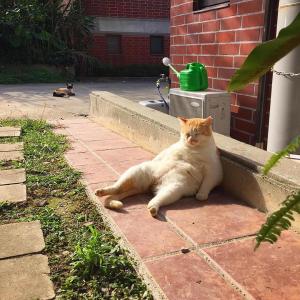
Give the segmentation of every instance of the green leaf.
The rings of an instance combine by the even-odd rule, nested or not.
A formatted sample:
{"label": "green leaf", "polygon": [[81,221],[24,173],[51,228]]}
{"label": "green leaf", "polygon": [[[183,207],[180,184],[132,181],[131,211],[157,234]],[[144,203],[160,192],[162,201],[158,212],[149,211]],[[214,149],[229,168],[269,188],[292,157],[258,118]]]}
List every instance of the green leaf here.
{"label": "green leaf", "polygon": [[298,206],[300,203],[300,189],[297,194],[291,195],[282,203],[282,207],[277,211],[273,213],[267,218],[266,223],[262,225],[256,237],[256,241],[255,250],[259,247],[262,242],[268,242],[272,244],[275,243],[283,230],[288,230],[291,226],[290,218],[294,211],[298,213]]}
{"label": "green leaf", "polygon": [[293,22],[288,26],[282,29],[279,33],[277,38],[266,42],[259,45],[253,49],[240,69],[236,71],[231,80],[228,86],[228,91],[233,91],[240,90],[248,84],[253,81],[265,74],[276,62],[286,55],[300,44],[300,12]]}
{"label": "green leaf", "polygon": [[263,174],[266,175],[270,170],[272,168],[278,163],[280,159],[296,151],[300,146],[300,136],[298,136],[286,147],[282,150],[281,151],[274,154],[271,157],[267,162],[263,168]]}

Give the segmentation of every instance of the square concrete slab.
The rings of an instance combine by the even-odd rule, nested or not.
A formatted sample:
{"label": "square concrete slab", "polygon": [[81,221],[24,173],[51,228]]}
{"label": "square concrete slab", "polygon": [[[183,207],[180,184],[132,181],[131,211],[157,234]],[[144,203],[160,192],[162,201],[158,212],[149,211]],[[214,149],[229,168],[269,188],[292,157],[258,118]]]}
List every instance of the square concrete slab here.
{"label": "square concrete slab", "polygon": [[191,246],[177,234],[169,224],[163,220],[156,219],[152,217],[145,207],[145,209],[141,209],[117,212],[112,210],[108,212],[113,218],[121,230],[125,235],[127,239],[135,249],[139,255],[143,258],[160,255],[172,252],[177,250],[178,251],[183,247],[187,247]]}
{"label": "square concrete slab", "polygon": [[[101,165],[101,167],[99,167],[99,171],[95,173],[84,173],[83,177],[85,181],[89,184],[104,182],[117,180],[119,176],[112,170],[108,167],[105,165]],[[85,167],[87,166],[82,166],[78,168]]]}
{"label": "square concrete slab", "polygon": [[154,155],[147,151],[143,150],[144,149],[137,147],[133,147],[135,148],[127,148],[117,149],[98,151],[94,152],[98,155],[105,161],[110,165],[126,161],[135,160],[151,160],[154,156]]}
{"label": "square concrete slab", "polygon": [[21,255],[35,253],[39,252],[43,250],[45,246],[41,225],[39,221],[32,222],[24,222],[8,224],[0,226],[0,259]]}
{"label": "square concrete slab", "polygon": [[94,123],[90,124],[82,125],[84,124],[76,125],[72,125],[72,127],[68,127],[66,128],[69,133],[75,137],[85,142],[88,141],[99,141],[110,140],[115,139],[116,140],[120,138],[120,136],[114,133],[109,130]]}
{"label": "square concrete slab", "polygon": [[95,124],[93,123],[87,118],[67,118],[69,119],[61,120],[56,121],[56,123],[65,125],[80,124],[88,124],[90,123]]}
{"label": "square concrete slab", "polygon": [[50,270],[48,266],[48,260],[46,256],[38,254],[37,255],[33,255],[16,258],[0,260],[0,299],[11,300],[25,300],[42,299],[44,300],[53,299],[55,296],[53,285],[49,277]]}
{"label": "square concrete slab", "polygon": [[131,142],[130,141],[120,137],[119,139],[115,139],[103,141],[89,141],[84,144],[89,148],[89,149],[93,151],[102,150],[118,149],[123,148],[128,148],[137,147],[137,145]]}
{"label": "square concrete slab", "polygon": [[17,160],[17,161],[25,159],[24,158],[24,156],[22,151],[9,151],[5,152],[0,152],[0,161],[8,161]]}
{"label": "square concrete slab", "polygon": [[14,184],[18,183],[22,183],[26,181],[26,178],[25,169],[13,169],[11,170],[0,170],[0,185]]}
{"label": "square concrete slab", "polygon": [[193,253],[187,253],[164,258],[158,260],[147,262],[146,265],[154,278],[168,298],[170,300],[229,300],[244,299],[236,292],[223,280],[221,276],[214,271],[199,257]]}
{"label": "square concrete slab", "polygon": [[99,159],[95,156],[93,155],[89,152],[81,152],[77,153],[71,152],[73,153],[66,153],[65,156],[66,158],[69,162],[71,164],[75,167],[86,165],[90,165],[99,164],[99,163],[103,164],[103,160]]}
{"label": "square concrete slab", "polygon": [[70,143],[70,147],[67,152],[68,153],[79,153],[88,152],[88,149],[84,146],[78,141],[73,141]]}
{"label": "square concrete slab", "polygon": [[19,127],[0,127],[0,137],[16,137],[20,136],[21,130],[21,128]]}
{"label": "square concrete slab", "polygon": [[145,162],[145,159],[133,159],[135,160],[130,160],[119,162],[118,161],[114,162],[113,161],[109,163],[109,164],[114,170],[120,174],[124,173],[125,171],[131,167],[139,164]]}
{"label": "square concrete slab", "polygon": [[26,197],[26,186],[23,184],[14,184],[12,185],[1,185],[0,188],[0,202],[4,202],[15,203],[23,202],[27,200]]}
{"label": "square concrete slab", "polygon": [[18,151],[23,150],[23,142],[19,142],[11,144],[8,143],[4,144],[0,144],[0,152],[1,152]]}
{"label": "square concrete slab", "polygon": [[254,246],[255,244],[253,240],[246,240],[228,244],[203,250],[207,253],[240,284],[256,299],[271,300],[300,300],[300,238],[299,234],[291,232],[284,232],[279,239],[273,246],[267,243],[262,244],[260,248],[254,252]]}
{"label": "square concrete slab", "polygon": [[240,202],[231,196],[220,191],[214,191],[209,197],[208,201],[199,201],[194,198],[188,198],[182,199],[172,205],[164,207],[162,210],[166,216],[185,232],[196,244],[203,244],[221,241],[254,234],[259,230],[260,226],[265,220],[265,215],[257,210],[250,207],[245,204]]}

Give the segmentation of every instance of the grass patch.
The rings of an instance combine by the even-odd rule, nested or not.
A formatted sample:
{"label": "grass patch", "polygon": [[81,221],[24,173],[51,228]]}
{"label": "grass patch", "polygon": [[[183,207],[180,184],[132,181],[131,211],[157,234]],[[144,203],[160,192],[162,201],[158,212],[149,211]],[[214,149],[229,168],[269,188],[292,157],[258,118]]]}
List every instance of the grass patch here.
{"label": "grass patch", "polygon": [[101,218],[87,198],[84,187],[79,182],[81,174],[69,166],[63,156],[69,145],[64,136],[54,134],[50,125],[43,121],[23,120],[0,120],[0,126],[21,126],[25,160],[21,162],[5,163],[0,161],[0,167],[4,169],[26,167],[28,200],[24,205],[13,205],[5,203],[0,203],[0,224],[27,221],[40,220],[45,239],[46,247],[43,253],[48,256],[52,280],[55,286],[57,297],[63,299],[152,299],[151,295],[137,274],[132,263],[128,257],[126,251],[121,248],[118,241],[104,224]]}
{"label": "grass patch", "polygon": [[33,83],[56,83],[60,82],[64,83],[70,81],[72,81],[74,76],[71,74],[64,72],[60,69],[56,68],[52,66],[40,65],[5,65],[0,67],[0,84],[10,84]]}

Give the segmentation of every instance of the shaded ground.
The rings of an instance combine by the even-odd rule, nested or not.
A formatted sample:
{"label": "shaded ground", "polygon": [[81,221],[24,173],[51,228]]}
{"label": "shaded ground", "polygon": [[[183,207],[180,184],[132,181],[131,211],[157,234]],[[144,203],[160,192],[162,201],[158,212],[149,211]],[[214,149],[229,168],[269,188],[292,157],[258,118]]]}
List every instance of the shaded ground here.
{"label": "shaded ground", "polygon": [[74,83],[75,97],[65,98],[56,98],[52,96],[53,89],[63,86],[60,84],[28,84],[6,85],[0,85],[0,118],[13,117],[13,118],[22,117],[49,119],[69,118],[75,115],[84,114],[88,114],[89,110],[89,93],[96,90],[103,90],[111,92],[134,101],[151,100],[159,99],[155,86],[156,78],[118,78],[114,79],[102,79],[96,82],[84,82]]}

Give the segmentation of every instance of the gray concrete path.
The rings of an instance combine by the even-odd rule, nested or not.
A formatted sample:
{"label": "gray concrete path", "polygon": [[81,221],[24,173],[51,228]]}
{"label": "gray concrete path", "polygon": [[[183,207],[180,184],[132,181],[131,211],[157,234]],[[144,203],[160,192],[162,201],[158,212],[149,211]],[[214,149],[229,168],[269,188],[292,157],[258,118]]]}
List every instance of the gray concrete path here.
{"label": "gray concrete path", "polygon": [[[0,161],[21,160],[25,159],[24,158],[23,153],[23,143],[14,143],[12,144],[0,144]],[[1,139],[0,137],[0,141],[1,143]]]}
{"label": "gray concrete path", "polygon": [[[23,150],[23,142],[16,142],[18,143],[9,144],[11,143],[1,144],[0,145],[0,152],[4,152],[15,151]],[[1,138],[0,141],[1,143]]]}
{"label": "gray concrete path", "polygon": [[0,202],[17,203],[21,203],[26,201],[27,200],[26,187],[24,184],[10,184],[8,185],[0,185]]}
{"label": "gray concrete path", "polygon": [[1,170],[0,171],[0,185],[6,185],[13,184],[22,183],[26,181],[26,178],[25,169],[19,169]]}
{"label": "gray concrete path", "polygon": [[[48,258],[43,255],[37,254],[45,248],[45,244],[41,227],[40,221],[34,221],[32,222],[25,222],[6,224],[0,226],[0,299],[11,300],[53,299],[55,296],[54,288],[49,276],[50,272],[48,264]],[[26,179],[25,169],[18,169],[0,170],[0,202],[19,203],[27,200],[26,187],[24,183]],[[23,158],[23,143],[17,143],[13,144],[0,144],[0,160],[11,160]],[[1,136],[15,136],[20,133],[20,128],[10,128],[0,127],[0,142]]]}
{"label": "gray concrete path", "polygon": [[20,151],[8,151],[10,152],[6,151],[4,152],[0,151],[0,161],[4,161],[19,160],[23,160],[24,157],[22,152]]}
{"label": "gray concrete path", "polygon": [[19,127],[0,127],[0,137],[16,137],[20,136],[21,130],[21,128]]}
{"label": "gray concrete path", "polygon": [[0,226],[0,259],[7,258],[40,252],[45,248],[45,245],[41,228],[41,225],[39,221],[32,221],[34,222],[29,222],[13,223]]}
{"label": "gray concrete path", "polygon": [[41,299],[46,300],[55,298],[55,294],[52,283],[49,276],[50,270],[48,264],[48,259],[45,255],[37,254],[35,255],[30,255],[7,259],[0,260],[0,299],[11,300],[26,300]]}
{"label": "gray concrete path", "polygon": [[74,83],[74,90],[77,96],[66,98],[57,98],[52,96],[53,90],[58,87],[62,87],[62,84],[28,84],[6,85],[0,85],[0,118],[9,117],[24,117],[48,119],[52,119],[69,118],[75,115],[88,114],[89,110],[89,93],[96,90],[102,90],[109,91],[133,101],[152,100],[159,99],[155,85],[156,78],[135,78],[127,79],[117,78],[115,79],[102,79],[96,82],[84,82]]}

